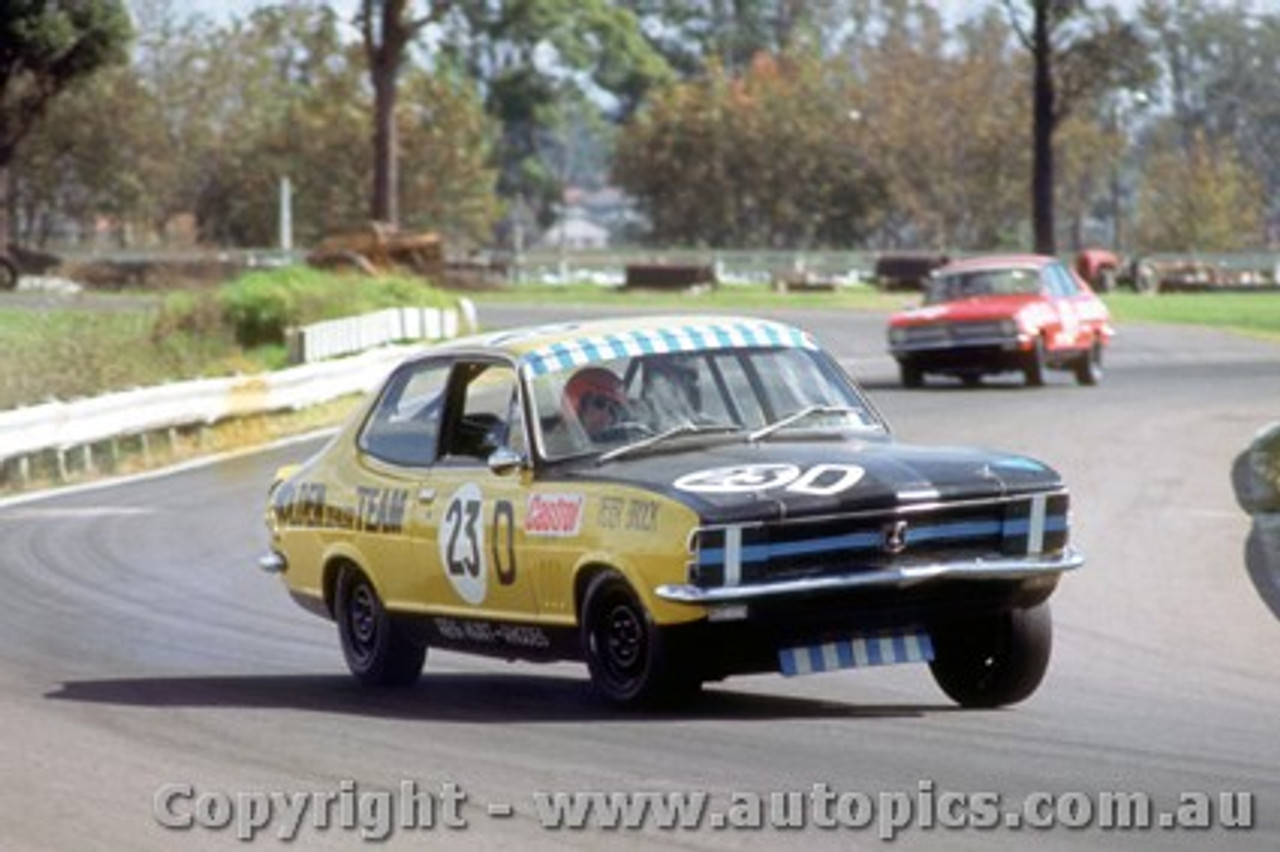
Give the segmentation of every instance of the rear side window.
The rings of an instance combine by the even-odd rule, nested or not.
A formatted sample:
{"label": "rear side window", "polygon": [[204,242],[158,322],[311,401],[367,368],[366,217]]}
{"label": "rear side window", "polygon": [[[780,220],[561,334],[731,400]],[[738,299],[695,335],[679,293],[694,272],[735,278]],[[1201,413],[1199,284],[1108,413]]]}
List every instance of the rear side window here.
{"label": "rear side window", "polygon": [[407,466],[424,466],[432,464],[436,457],[445,389],[449,374],[449,364],[429,362],[406,367],[393,377],[368,419],[358,441],[359,447],[371,456],[392,464]]}
{"label": "rear side window", "polygon": [[1047,266],[1046,271],[1052,294],[1061,298],[1071,298],[1079,294],[1080,290],[1074,279],[1068,270],[1060,264],[1056,263]]}

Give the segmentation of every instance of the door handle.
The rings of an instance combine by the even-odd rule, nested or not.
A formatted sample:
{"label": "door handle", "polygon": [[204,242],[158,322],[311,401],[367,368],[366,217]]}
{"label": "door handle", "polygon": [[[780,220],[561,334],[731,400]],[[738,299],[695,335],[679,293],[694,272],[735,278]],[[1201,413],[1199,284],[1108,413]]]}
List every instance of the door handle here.
{"label": "door handle", "polygon": [[418,502],[424,504],[429,504],[433,502],[436,497],[436,489],[432,488],[423,488],[418,491],[417,498]]}

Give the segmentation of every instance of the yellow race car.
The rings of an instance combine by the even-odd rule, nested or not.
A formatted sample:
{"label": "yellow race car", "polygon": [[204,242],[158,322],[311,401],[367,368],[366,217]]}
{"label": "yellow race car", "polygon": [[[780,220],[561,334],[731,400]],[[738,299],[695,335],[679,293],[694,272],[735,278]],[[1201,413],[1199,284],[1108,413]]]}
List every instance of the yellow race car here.
{"label": "yellow race car", "polygon": [[847,373],[802,329],[749,317],[689,316],[572,323],[480,335],[429,349],[403,363],[321,451],[301,465],[282,470],[271,488],[267,517],[272,546],[260,566],[280,575],[299,604],[336,622],[347,665],[360,682],[375,686],[408,685],[419,677],[429,646],[528,660],[583,659],[599,694],[615,705],[643,705],[689,698],[708,680],[769,669],[790,675],[869,665],[928,662],[941,688],[963,706],[994,706],[1019,701],[1034,692],[1048,664],[1052,631],[1047,601],[1061,574],[1083,563],[1068,543],[1068,495],[1057,473],[1022,455],[902,445]]}

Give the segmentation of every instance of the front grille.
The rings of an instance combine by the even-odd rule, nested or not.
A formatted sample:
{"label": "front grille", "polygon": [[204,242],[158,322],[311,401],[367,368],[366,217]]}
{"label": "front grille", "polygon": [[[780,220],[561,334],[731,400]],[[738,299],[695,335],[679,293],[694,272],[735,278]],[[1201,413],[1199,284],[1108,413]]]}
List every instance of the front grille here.
{"label": "front grille", "polygon": [[994,500],[902,508],[892,511],[790,519],[768,524],[701,527],[691,538],[690,582],[705,588],[742,585],[875,570],[913,564],[1058,553],[1066,547],[1068,532],[1068,494],[1060,492]]}
{"label": "front grille", "polygon": [[941,323],[906,327],[902,329],[901,343],[908,346],[926,347],[988,343],[1004,340],[1012,336],[1002,321],[974,321],[973,322]]}

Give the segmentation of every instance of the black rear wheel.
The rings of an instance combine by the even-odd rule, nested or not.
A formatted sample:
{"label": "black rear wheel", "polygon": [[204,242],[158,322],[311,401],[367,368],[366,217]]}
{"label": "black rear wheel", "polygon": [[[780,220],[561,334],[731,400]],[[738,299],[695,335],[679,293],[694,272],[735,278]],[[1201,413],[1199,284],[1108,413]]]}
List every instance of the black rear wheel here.
{"label": "black rear wheel", "polygon": [[1030,696],[1040,684],[1047,669],[1052,646],[1052,621],[1049,606],[1047,602],[1027,609],[1017,609],[984,618],[952,625],[934,632],[935,658],[930,666],[936,682],[948,696],[964,707],[989,708],[1016,703]]}
{"label": "black rear wheel", "polygon": [[388,614],[373,585],[363,573],[353,568],[346,568],[338,580],[335,613],[342,647],[349,670],[363,685],[375,687],[399,687],[412,685],[419,678],[425,661],[426,647],[405,633]]}
{"label": "black rear wheel", "polygon": [[15,264],[6,257],[0,255],[0,290],[11,290],[16,288],[19,278],[19,272]]}

